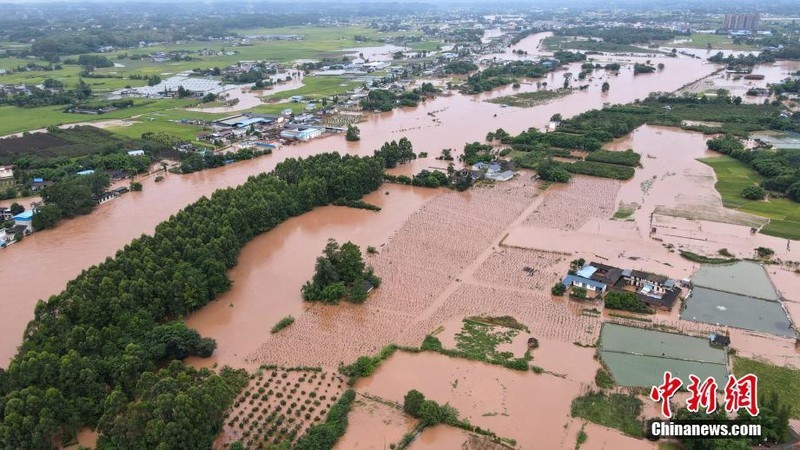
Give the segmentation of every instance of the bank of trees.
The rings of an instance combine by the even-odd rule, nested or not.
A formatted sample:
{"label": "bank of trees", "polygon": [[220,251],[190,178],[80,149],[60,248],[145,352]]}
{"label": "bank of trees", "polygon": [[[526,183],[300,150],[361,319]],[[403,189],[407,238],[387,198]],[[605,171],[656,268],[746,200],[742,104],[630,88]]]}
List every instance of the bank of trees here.
{"label": "bank of trees", "polygon": [[478,70],[478,66],[472,62],[464,60],[465,61],[453,61],[448,63],[444,65],[443,69],[446,74],[459,74],[463,75]]}
{"label": "bank of trees", "polygon": [[340,246],[334,239],[329,239],[321,257],[317,258],[313,279],[304,284],[300,291],[305,301],[320,301],[326,303],[335,303],[342,299],[355,303],[360,303],[366,300],[369,290],[380,285],[380,278],[374,274],[373,268],[365,266],[360,248],[356,245],[348,241]]}
{"label": "bank of trees", "polygon": [[168,367],[157,372],[144,372],[139,378],[132,398],[118,388],[110,393],[105,402],[103,414],[98,422],[98,430],[101,434],[97,445],[101,448],[209,448],[220,431],[224,413],[230,406],[236,396],[247,384],[248,376],[245,370],[233,370],[226,368],[218,375],[204,368],[199,370],[184,366],[178,361],[172,361]]}
{"label": "bank of trees", "polygon": [[438,90],[430,83],[423,83],[420,87],[412,90],[404,91],[397,93],[384,89],[374,89],[370,90],[366,98],[362,99],[360,103],[361,108],[366,111],[379,111],[384,112],[389,111],[396,107],[417,106],[420,101],[435,94]]}
{"label": "bank of trees", "polygon": [[417,156],[413,150],[413,145],[408,138],[403,137],[398,141],[385,142],[380,149],[374,151],[374,156],[382,160],[384,163],[385,168],[394,168],[399,164],[403,164],[417,158]]}
{"label": "bank of trees", "polygon": [[[32,321],[28,324],[21,347],[6,371],[0,370],[0,448],[50,448],[54,437],[70,438],[81,426],[97,426],[102,417],[112,418],[114,410],[140,417],[160,418],[161,426],[146,430],[147,439],[173,442],[172,433],[179,433],[192,443],[220,425],[216,415],[199,411],[208,404],[199,398],[186,418],[149,410],[161,406],[185,405],[199,394],[189,381],[194,375],[173,375],[183,385],[169,405],[160,397],[149,397],[142,383],[142,374],[168,363],[171,358],[208,354],[214,349],[210,342],[174,323],[175,319],[201,307],[232,286],[226,271],[235,265],[239,251],[253,237],[278,225],[288,218],[340,199],[356,200],[381,186],[384,167],[381,160],[326,153],[303,159],[289,159],[279,164],[272,173],[252,176],[241,187],[218,190],[209,198],[202,198],[157,226],[154,235],[137,238],[103,263],[85,270],[60,293],[38,303]],[[101,431],[113,436],[112,430],[137,430],[127,425],[118,427],[115,420],[102,422]],[[225,395],[214,394],[218,406],[224,404]],[[211,385],[209,395],[217,390]]]}
{"label": "bank of trees", "polygon": [[661,41],[673,39],[678,33],[668,29],[658,28],[618,27],[597,27],[586,26],[582,27],[569,27],[554,31],[556,35],[569,36],[587,36],[600,38],[605,42],[619,44],[648,44],[654,41]]}
{"label": "bank of trees", "polygon": [[[535,62],[534,61],[513,61],[489,67],[468,77],[465,83],[461,85],[460,89],[463,93],[470,94],[474,94],[487,91],[513,83],[517,78],[542,78],[549,72],[557,68],[557,65],[546,65],[541,62]],[[585,55],[581,53],[562,51],[554,53],[554,58],[559,60],[562,65],[571,62],[578,62],[586,59]]]}
{"label": "bank of trees", "polygon": [[104,192],[110,184],[109,176],[101,171],[90,175],[74,176],[63,179],[59,182],[44,189],[41,194],[44,205],[33,218],[33,227],[39,230],[54,227],[61,218],[68,218],[80,215],[89,214],[97,204],[95,198]]}
{"label": "bank of trees", "polygon": [[730,68],[734,68],[738,66],[743,67],[752,67],[758,64],[775,62],[775,57],[771,52],[765,51],[758,54],[739,54],[735,56],[732,54],[725,56],[721,51],[707,59],[708,61],[719,64],[725,64]]}

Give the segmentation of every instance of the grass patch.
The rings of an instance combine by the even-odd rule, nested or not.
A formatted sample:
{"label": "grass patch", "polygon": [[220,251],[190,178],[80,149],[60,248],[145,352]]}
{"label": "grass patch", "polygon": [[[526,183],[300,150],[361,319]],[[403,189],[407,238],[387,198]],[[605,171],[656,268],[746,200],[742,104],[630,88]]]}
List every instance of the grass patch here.
{"label": "grass patch", "polygon": [[[298,95],[313,98],[329,97],[338,94],[343,94],[354,87],[362,85],[363,83],[336,76],[308,76],[303,78],[303,82],[304,86],[294,89],[275,93],[264,97],[266,99],[286,99]],[[283,107],[289,107],[284,105]]]}
{"label": "grass patch", "polygon": [[274,334],[287,327],[291,325],[295,322],[295,318],[290,315],[283,318],[272,327],[271,333]]}
{"label": "grass patch", "polygon": [[745,164],[729,156],[721,156],[717,157],[698,159],[713,168],[717,177],[716,190],[720,193],[724,206],[739,211],[769,218],[770,222],[760,231],[768,235],[796,240],[800,240],[800,204],[784,198],[772,198],[767,201],[748,200],[741,197],[742,189],[759,183],[763,178]]}
{"label": "grass patch", "polygon": [[625,220],[631,217],[635,212],[638,205],[635,203],[627,203],[620,202],[619,208],[614,214],[612,219],[621,220]]}
{"label": "grass patch", "polygon": [[135,100],[134,106],[118,109],[102,115],[91,115],[64,113],[64,105],[33,108],[22,108],[14,106],[0,106],[0,116],[4,118],[0,123],[0,136],[23,131],[44,128],[49,126],[81,122],[94,122],[115,119],[127,119],[133,116],[189,106],[193,101],[183,99],[145,100]]}
{"label": "grass patch", "polygon": [[597,370],[595,377],[595,382],[598,386],[602,388],[609,389],[615,387],[615,383],[611,374],[606,370],[602,368]]}
{"label": "grass patch", "polygon": [[508,96],[504,96],[486,100],[488,102],[498,104],[505,104],[509,106],[526,108],[540,105],[554,99],[566,96],[572,93],[572,90],[566,89],[560,89],[555,91],[547,90],[541,90],[533,92],[528,92],[520,93]]}
{"label": "grass patch", "polygon": [[643,423],[638,419],[642,409],[642,401],[632,395],[616,394],[606,395],[602,393],[590,392],[585,395],[572,400],[571,411],[572,417],[580,417],[594,423],[619,430],[628,435],[639,438],[644,436]]}
{"label": "grass patch", "polygon": [[701,255],[688,251],[680,250],[680,255],[686,259],[695,262],[702,264],[723,264],[732,263],[738,260],[735,258],[722,258],[710,257]]}
{"label": "grass patch", "polygon": [[759,396],[763,396],[767,397],[776,392],[785,404],[789,405],[791,418],[800,419],[800,370],[791,368],[778,366],[751,359],[739,357],[733,357],[733,372],[737,378],[749,373],[755,374],[758,378]]}
{"label": "grass patch", "polygon": [[519,330],[515,329],[495,330],[493,325],[468,319],[463,320],[462,331],[455,335],[456,343],[456,349],[468,356],[470,359],[496,361],[502,363],[507,363],[514,359],[513,352],[497,352],[498,345],[512,342],[515,337],[519,334]]}

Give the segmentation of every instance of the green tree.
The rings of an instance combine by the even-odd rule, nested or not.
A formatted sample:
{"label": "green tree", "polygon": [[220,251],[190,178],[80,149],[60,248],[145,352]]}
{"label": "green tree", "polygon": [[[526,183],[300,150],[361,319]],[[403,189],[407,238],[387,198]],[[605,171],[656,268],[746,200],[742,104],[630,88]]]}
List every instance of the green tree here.
{"label": "green tree", "polygon": [[9,208],[12,215],[16,215],[21,213],[25,211],[25,210],[24,206],[23,206],[18,203],[15,202],[11,204]]}
{"label": "green tree", "polygon": [[751,200],[761,200],[765,198],[766,193],[764,189],[758,186],[747,186],[742,190],[741,195],[743,198]]}
{"label": "green tree", "polygon": [[359,141],[360,139],[360,130],[357,126],[348,124],[346,133],[345,138],[348,141]]}
{"label": "green tree", "polygon": [[403,407],[404,412],[409,415],[413,417],[419,417],[420,409],[421,405],[425,400],[425,396],[420,392],[413,389],[408,391],[404,398]]}
{"label": "green tree", "polygon": [[62,216],[61,208],[54,204],[46,204],[38,208],[32,219],[32,225],[35,230],[42,230],[54,227],[58,223]]}

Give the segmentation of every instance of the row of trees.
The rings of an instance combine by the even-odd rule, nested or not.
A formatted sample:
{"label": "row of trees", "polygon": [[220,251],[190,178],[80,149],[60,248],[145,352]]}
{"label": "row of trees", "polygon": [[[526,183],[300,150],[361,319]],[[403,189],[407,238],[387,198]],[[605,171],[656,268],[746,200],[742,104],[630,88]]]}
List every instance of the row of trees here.
{"label": "row of trees", "polygon": [[380,149],[374,151],[374,156],[382,160],[385,168],[394,168],[399,164],[403,164],[417,158],[417,156],[413,150],[413,146],[409,139],[408,140],[405,136],[398,141],[385,142]]}
{"label": "row of trees", "polygon": [[[130,400],[141,399],[144,393],[136,390],[141,376],[173,358],[208,355],[213,348],[210,342],[172,322],[190,312],[198,309],[232,286],[226,271],[235,265],[240,249],[255,236],[292,217],[341,199],[354,201],[382,185],[384,166],[382,160],[325,153],[304,159],[289,159],[277,165],[273,172],[250,177],[241,187],[218,190],[209,198],[204,197],[157,226],[153,236],[143,235],[97,266],[84,271],[59,294],[37,304],[34,318],[28,325],[20,349],[6,371],[0,370],[0,448],[51,448],[53,437],[67,437],[83,426],[95,426],[122,402],[113,399],[107,393],[119,391]],[[169,415],[163,417],[163,425],[147,431],[147,438],[176,443],[171,434],[207,436],[217,415],[198,414],[185,421]],[[163,395],[131,408],[131,414],[163,414],[143,411],[161,404]],[[8,407],[11,399],[25,411],[18,413]],[[180,394],[174,395],[178,405],[185,401]],[[189,396],[193,390],[186,385],[184,393]]]}

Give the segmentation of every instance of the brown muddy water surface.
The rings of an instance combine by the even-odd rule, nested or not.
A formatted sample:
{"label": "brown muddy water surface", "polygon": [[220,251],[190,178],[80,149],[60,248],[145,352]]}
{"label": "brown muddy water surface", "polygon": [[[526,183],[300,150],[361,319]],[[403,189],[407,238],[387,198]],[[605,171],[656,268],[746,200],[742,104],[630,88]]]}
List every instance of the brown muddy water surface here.
{"label": "brown muddy water surface", "polygon": [[[625,182],[577,176],[568,184],[541,189],[524,170],[511,181],[462,193],[386,184],[363,200],[381,206],[382,212],[327,206],[289,220],[245,245],[231,274],[233,288],[185,320],[203,335],[215,338],[219,346],[211,358],[188,360],[193,366],[229,365],[251,369],[261,364],[321,366],[330,371],[392,343],[418,347],[425,335],[437,329],[445,347],[452,348],[463,317],[474,315],[511,315],[531,328],[497,349],[521,356],[531,335],[540,340],[531,363],[547,371],[540,375],[429,353],[398,353],[384,362],[374,375],[357,383],[358,396],[346,435],[338,443],[337,449],[385,448],[412,428],[415,422],[379,399],[400,403],[408,390],[416,389],[440,403],[451,403],[472,423],[518,441],[519,448],[574,448],[583,421],[569,417],[570,401],[592,387],[599,364],[590,345],[598,340],[601,323],[610,317],[583,314],[593,305],[550,296],[550,287],[567,273],[569,261],[578,257],[665,274],[674,278],[689,277],[698,266],[665,249],[666,245],[711,252],[723,246],[739,254],[761,245],[776,249],[780,258],[800,260],[800,247],[788,253],[769,236],[751,236],[740,215],[722,209],[712,169],[694,159],[706,156],[704,135],[647,125],[608,145],[609,150],[633,148],[644,156],[634,178]],[[385,141],[408,136],[418,153],[426,150],[430,155],[396,169],[394,173],[414,173],[423,168],[447,166],[434,159],[443,148],[452,148],[456,157],[467,141],[482,141],[487,131],[501,127],[513,134],[531,127],[543,128],[555,112],[568,117],[608,103],[626,103],[655,91],[671,91],[713,72],[717,67],[692,58],[624,57],[626,63],[650,60],[667,64],[663,73],[634,76],[627,65],[618,75],[598,71],[585,82],[590,88],[532,108],[503,108],[484,99],[539,89],[528,79],[518,91],[510,87],[475,96],[443,96],[414,107],[369,116],[361,125],[361,142],[346,142],[339,136],[284,147],[271,156],[184,176],[169,174],[161,184],[145,178],[143,192],[132,193],[98,207],[91,215],[66,221],[54,230],[40,231],[0,253],[0,281],[6,289],[0,303],[0,361],[5,365],[12,356],[37,300],[58,292],[83,269],[97,263],[188,204],[221,188],[242,184],[249,175],[271,170],[281,160],[332,151],[368,156]],[[312,276],[315,260],[329,238],[377,247],[379,254],[364,257],[384,281],[364,305],[303,304],[299,287]],[[778,363],[797,364],[790,343],[753,335],[732,335],[737,350],[746,355],[761,355]],[[410,448],[470,448],[470,434],[447,427],[434,427],[421,434]],[[586,448],[653,448],[652,444],[588,423]],[[793,301],[787,309],[798,313],[798,276],[776,268],[773,276],[778,289]],[[714,331],[711,325],[680,322],[675,312],[654,315],[652,321],[697,334]],[[609,220],[621,203],[639,205],[630,221]],[[273,335],[271,326],[288,314],[297,322]],[[535,52],[543,34],[525,39],[519,46]],[[543,79],[552,87],[563,84],[563,71]],[[599,86],[608,79],[612,91],[602,94]],[[711,212],[730,223],[708,222]],[[654,240],[650,235],[651,216],[658,227]],[[603,54],[599,61],[615,59]],[[577,64],[567,70],[577,74]]]}
{"label": "brown muddy water surface", "polygon": [[[288,157],[301,157],[325,151],[337,151],[368,156],[385,141],[406,136],[414,143],[416,151],[428,151],[430,156],[408,165],[403,169],[410,172],[441,163],[433,159],[442,148],[454,148],[456,156],[466,141],[482,140],[487,131],[501,127],[514,134],[530,127],[544,127],[553,113],[571,116],[608,103],[624,103],[646,96],[649,92],[673,90],[714,70],[715,66],[691,58],[665,59],[666,68],[663,73],[639,76],[625,70],[611,79],[611,91],[604,94],[600,92],[601,76],[591,82],[589,89],[534,108],[504,108],[481,100],[511,93],[511,87],[478,96],[455,95],[428,101],[416,108],[405,108],[382,114],[371,115],[361,125],[361,142],[347,143],[340,137],[331,137],[284,148],[275,154],[254,160],[184,176],[168,175],[163,182],[156,184],[150,179],[144,181],[144,191],[127,195],[101,206],[90,215],[64,221],[57,229],[38,232],[1,253],[0,284],[6,287],[0,309],[3,320],[0,330],[0,362],[5,367],[14,353],[37,300],[44,299],[62,290],[66,282],[93,264],[97,264],[136,237],[153,232],[156,225],[201,196],[207,196],[217,189],[242,184],[249,175],[271,170],[279,162]],[[564,82],[561,72],[548,75],[549,83],[555,85]],[[240,265],[237,270],[246,274],[249,269]],[[294,288],[272,287],[287,292]],[[540,35],[528,39],[541,40]],[[351,210],[349,214],[361,214]]]}

